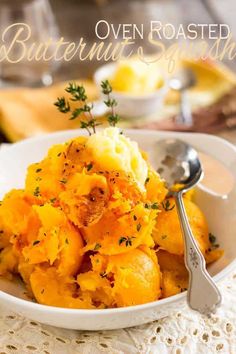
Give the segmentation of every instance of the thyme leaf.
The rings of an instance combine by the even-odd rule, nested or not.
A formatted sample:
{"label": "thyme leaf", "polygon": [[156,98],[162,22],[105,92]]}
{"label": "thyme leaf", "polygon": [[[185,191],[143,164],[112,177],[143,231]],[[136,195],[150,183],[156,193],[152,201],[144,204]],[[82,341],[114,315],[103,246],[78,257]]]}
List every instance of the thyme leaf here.
{"label": "thyme leaf", "polygon": [[101,244],[97,243],[96,244],[94,248],[94,251],[96,251],[101,248]]}
{"label": "thyme leaf", "polygon": [[211,244],[211,249],[215,249],[219,247],[219,244],[216,243],[217,239],[216,236],[211,233],[209,233],[209,240]]}
{"label": "thyme leaf", "polygon": [[165,211],[170,211],[174,209],[175,208],[175,204],[172,205],[172,207],[168,198],[166,201],[162,202],[162,207],[163,207]]}
{"label": "thyme leaf", "polygon": [[34,196],[38,197],[40,194],[40,189],[38,185],[35,189],[33,195],[34,193]]}
{"label": "thyme leaf", "polygon": [[85,113],[87,116],[87,120],[79,122],[82,129],[86,129],[89,135],[96,132],[96,126],[100,123],[97,123],[91,112],[93,105],[87,103],[87,97],[85,89],[83,85],[78,85],[74,82],[70,82],[65,90],[70,96],[70,100],[74,102],[80,102],[82,106],[72,109],[69,101],[65,99],[65,97],[58,98],[54,104],[58,109],[62,113],[70,113],[70,120],[74,120],[78,118],[82,114],[80,113]]}
{"label": "thyme leaf", "polygon": [[111,126],[116,126],[116,125],[120,119],[119,115],[115,113],[114,108],[116,105],[117,107],[117,101],[109,95],[112,93],[112,88],[108,80],[105,80],[101,82],[102,93],[107,96],[107,100],[104,100],[105,105],[111,109],[110,112],[110,114],[108,116],[108,122],[110,125]]}
{"label": "thyme leaf", "polygon": [[151,204],[145,203],[144,207],[145,205],[145,208],[150,209],[154,209],[155,210],[159,208],[158,202],[155,202]]}
{"label": "thyme leaf", "polygon": [[87,165],[87,171],[89,171],[93,168],[93,164],[91,163]]}
{"label": "thyme leaf", "polygon": [[120,238],[118,242],[120,246],[121,244],[125,243],[126,247],[131,246],[132,246],[132,240],[136,238],[132,236],[133,237],[126,236],[128,237],[123,236],[121,237]]}

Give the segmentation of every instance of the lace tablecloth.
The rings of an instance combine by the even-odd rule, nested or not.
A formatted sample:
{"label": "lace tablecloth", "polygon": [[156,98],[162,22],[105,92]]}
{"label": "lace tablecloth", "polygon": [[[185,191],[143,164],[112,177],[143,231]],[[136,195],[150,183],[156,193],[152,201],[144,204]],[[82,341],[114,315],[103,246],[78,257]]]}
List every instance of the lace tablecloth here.
{"label": "lace tablecloth", "polygon": [[223,304],[216,314],[209,318],[200,315],[188,309],[184,311],[146,325],[129,329],[117,330],[100,332],[90,332],[76,331],[61,329],[44,325],[31,321],[0,307],[0,354],[72,354],[76,353],[83,354],[95,354],[99,353],[120,354],[146,354],[150,353],[161,354],[184,354],[199,353],[208,354],[213,353],[236,354],[236,269],[232,275],[219,284],[223,295]]}

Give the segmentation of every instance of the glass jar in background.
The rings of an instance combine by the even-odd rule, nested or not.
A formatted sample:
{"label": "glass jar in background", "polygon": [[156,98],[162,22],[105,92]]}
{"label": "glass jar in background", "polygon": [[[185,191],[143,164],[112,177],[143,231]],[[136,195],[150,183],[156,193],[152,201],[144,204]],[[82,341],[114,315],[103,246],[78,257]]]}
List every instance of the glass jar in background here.
{"label": "glass jar in background", "polygon": [[[39,43],[48,41],[50,37],[54,43],[59,37],[58,28],[50,4],[48,0],[16,0],[12,1],[0,0],[0,27],[1,37],[3,32],[7,27],[17,23],[27,24],[31,30],[31,34],[26,43],[27,49],[34,43]],[[39,86],[43,85],[47,86],[53,83],[53,74],[58,67],[59,63],[54,61],[46,61],[42,60],[38,61],[33,60],[29,61],[24,58],[17,63],[11,63],[7,60],[0,61],[0,83],[1,87],[16,86]],[[16,31],[7,31],[4,43],[0,43],[6,45],[11,43]],[[19,57],[20,46],[15,46],[12,55],[15,57]],[[52,46],[50,50],[54,50]]]}

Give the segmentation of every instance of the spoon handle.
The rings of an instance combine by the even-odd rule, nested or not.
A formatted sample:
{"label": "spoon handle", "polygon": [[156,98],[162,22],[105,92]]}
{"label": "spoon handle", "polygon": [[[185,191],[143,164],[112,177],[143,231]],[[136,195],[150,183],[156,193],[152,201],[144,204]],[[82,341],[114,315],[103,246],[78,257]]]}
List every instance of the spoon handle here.
{"label": "spoon handle", "polygon": [[182,195],[182,191],[175,194],[176,205],[180,223],[184,239],[185,249],[185,263],[187,268],[189,272],[189,285],[187,297],[188,303],[190,307],[194,310],[207,315],[215,312],[217,306],[219,306],[222,300],[221,295],[215,283],[208,273],[206,269],[206,265],[205,260],[195,240],[190,227],[186,213],[184,205]]}
{"label": "spoon handle", "polygon": [[182,124],[189,127],[193,125],[193,120],[192,115],[191,108],[187,94],[187,90],[182,90],[180,93],[180,112],[176,120],[177,123]]}

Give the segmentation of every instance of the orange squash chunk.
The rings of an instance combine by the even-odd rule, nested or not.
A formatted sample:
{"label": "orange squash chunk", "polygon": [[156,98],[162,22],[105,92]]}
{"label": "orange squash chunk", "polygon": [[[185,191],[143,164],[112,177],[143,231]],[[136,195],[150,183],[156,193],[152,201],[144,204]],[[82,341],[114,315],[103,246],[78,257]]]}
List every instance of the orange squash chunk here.
{"label": "orange squash chunk", "polygon": [[[177,212],[174,199],[170,197],[168,200],[164,201],[161,212],[157,218],[156,225],[153,231],[153,236],[155,243],[165,250],[173,254],[180,255],[184,255],[184,244],[181,230]],[[202,252],[205,255],[206,250],[210,247],[208,225],[205,217],[199,207],[188,199],[184,199],[184,203],[189,222],[194,236],[197,241]]]}

